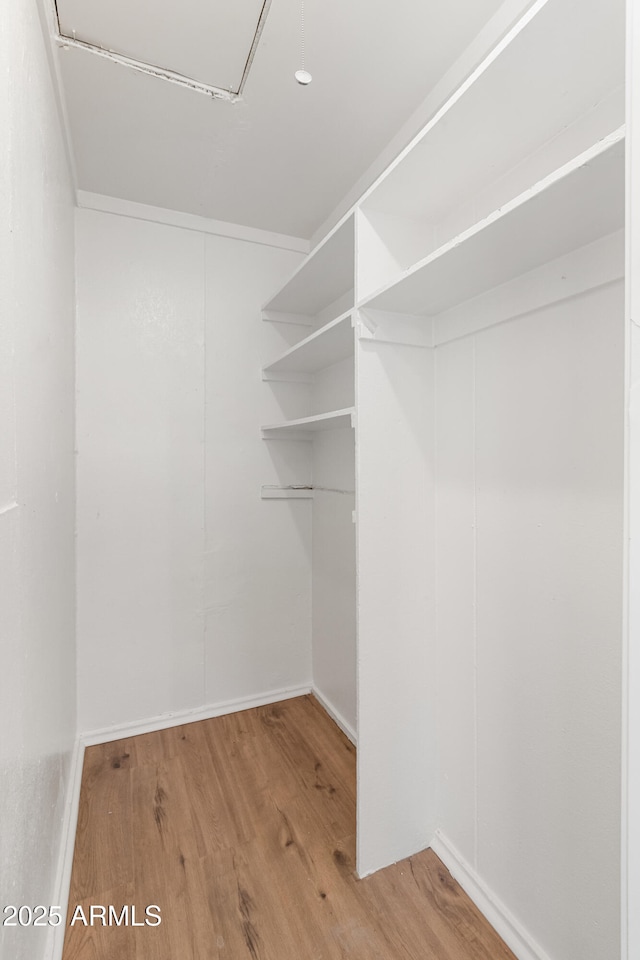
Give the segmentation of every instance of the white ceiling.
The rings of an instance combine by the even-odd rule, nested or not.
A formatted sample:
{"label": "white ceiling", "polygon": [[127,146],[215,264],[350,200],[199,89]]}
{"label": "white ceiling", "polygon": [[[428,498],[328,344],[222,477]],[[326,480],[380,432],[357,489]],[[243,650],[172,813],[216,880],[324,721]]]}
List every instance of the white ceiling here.
{"label": "white ceiling", "polygon": [[[296,84],[293,75],[300,65],[300,0],[273,0],[240,103],[225,102],[129,69],[79,49],[62,50],[60,59],[80,189],[287,234],[309,238],[500,5],[499,0],[306,0],[306,65],[314,80],[307,88]],[[230,48],[237,66],[239,46],[246,46],[247,27],[261,5],[252,0],[192,0],[178,5],[167,0],[84,0],[66,0],[65,26],[70,26],[76,7],[89,40],[137,57],[166,55],[170,62],[157,64],[192,75],[206,68],[209,82],[228,87],[235,78],[220,80]],[[218,23],[228,22],[226,28],[212,31],[212,7],[218,8]],[[126,40],[126,11],[135,8],[130,38]],[[148,47],[141,26],[141,10],[150,24]]]}

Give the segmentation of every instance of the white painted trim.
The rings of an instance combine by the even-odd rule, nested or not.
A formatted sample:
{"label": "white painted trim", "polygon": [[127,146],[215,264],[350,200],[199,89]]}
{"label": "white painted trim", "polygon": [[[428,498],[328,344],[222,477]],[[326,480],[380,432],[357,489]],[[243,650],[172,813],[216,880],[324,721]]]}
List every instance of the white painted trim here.
{"label": "white painted trim", "polygon": [[147,62],[136,59],[102,47],[96,44],[79,40],[57,32],[55,36],[55,41],[62,50],[70,48],[81,50],[137,72],[145,74],[208,96],[212,98],[219,99],[232,103],[238,102],[241,98],[238,93],[201,82],[163,67],[155,66]]}
{"label": "white painted trim", "polygon": [[81,736],[83,744],[87,746],[113,741],[212,718],[278,702],[306,695],[312,692],[311,682],[303,685],[275,690],[259,695],[238,698],[201,707],[164,714],[151,718],[138,720],[85,732]]}
{"label": "white painted trim", "polygon": [[519,960],[552,960],[549,956],[461,855],[454,846],[440,831],[436,831],[431,847],[460,885]]}
{"label": "white painted trim", "polygon": [[311,694],[317,699],[319,703],[325,711],[334,721],[351,742],[357,746],[357,734],[353,727],[349,724],[338,710],[333,705],[327,697],[314,685],[311,690]]}
{"label": "white painted trim", "polygon": [[46,956],[51,960],[62,960],[66,921],[78,817],[85,745],[80,738],[75,743],[71,759],[63,819],[61,843],[52,904],[60,907],[63,922],[56,927],[51,927]]}
{"label": "white painted trim", "polygon": [[92,210],[172,226],[203,233],[289,250],[307,255],[310,243],[304,239],[276,233],[252,227],[211,219],[197,215],[89,192],[77,190],[77,203],[79,208]]}

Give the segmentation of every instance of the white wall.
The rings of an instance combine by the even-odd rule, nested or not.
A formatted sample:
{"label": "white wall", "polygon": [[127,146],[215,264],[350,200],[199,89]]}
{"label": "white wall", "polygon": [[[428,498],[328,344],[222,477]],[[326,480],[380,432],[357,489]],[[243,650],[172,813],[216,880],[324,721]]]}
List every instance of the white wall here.
{"label": "white wall", "polygon": [[[74,362],[73,195],[57,109],[36,4],[30,0],[17,0],[4,8],[0,44],[0,127],[4,144],[0,153],[0,519],[0,759],[3,810],[0,819],[0,885],[3,905],[55,903],[55,880],[76,715],[74,616]],[[46,928],[0,928],[0,955],[8,960],[32,960],[44,955]]]}
{"label": "white wall", "polygon": [[259,373],[264,357],[278,352],[277,331],[260,319],[260,305],[298,263],[299,253],[89,210],[77,212],[78,327],[77,332],[78,560],[79,723],[84,732],[259,695],[310,682],[310,519],[307,511],[284,511],[260,498],[260,484],[277,482],[267,446],[261,439],[259,425],[267,419]]}
{"label": "white wall", "polygon": [[[442,834],[550,957],[559,960],[602,960],[619,956],[620,707],[623,421],[623,285],[618,281],[436,348],[438,715],[438,821]],[[513,315],[519,313],[517,294],[513,293]]]}

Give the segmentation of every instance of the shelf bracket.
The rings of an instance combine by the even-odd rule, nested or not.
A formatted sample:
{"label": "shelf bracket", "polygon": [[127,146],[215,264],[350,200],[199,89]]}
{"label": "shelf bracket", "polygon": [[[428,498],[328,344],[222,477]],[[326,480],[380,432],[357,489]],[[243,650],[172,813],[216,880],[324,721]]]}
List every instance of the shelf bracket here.
{"label": "shelf bracket", "polygon": [[379,325],[379,320],[374,315],[380,311],[364,310],[359,310],[354,315],[353,323],[357,336],[362,339],[369,339],[374,338]]}
{"label": "shelf bracket", "polygon": [[429,317],[395,313],[368,308],[357,310],[358,318],[356,328],[358,339],[383,343],[430,348],[434,346],[433,325],[433,319]]}

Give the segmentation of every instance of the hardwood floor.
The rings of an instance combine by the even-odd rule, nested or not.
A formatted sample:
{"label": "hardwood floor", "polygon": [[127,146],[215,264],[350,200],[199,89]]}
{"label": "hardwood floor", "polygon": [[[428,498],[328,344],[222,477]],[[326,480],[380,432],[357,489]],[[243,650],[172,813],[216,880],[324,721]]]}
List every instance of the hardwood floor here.
{"label": "hardwood floor", "polygon": [[[361,881],[355,878],[355,749],[311,696],[86,749],[68,919],[79,917],[66,931],[64,960],[378,960],[514,960],[513,956],[433,853],[427,850]],[[112,906],[119,919],[123,905],[135,905],[137,926],[84,925],[76,906],[80,905],[89,923],[91,905]],[[161,925],[145,925],[145,907],[154,904],[161,908]]]}

